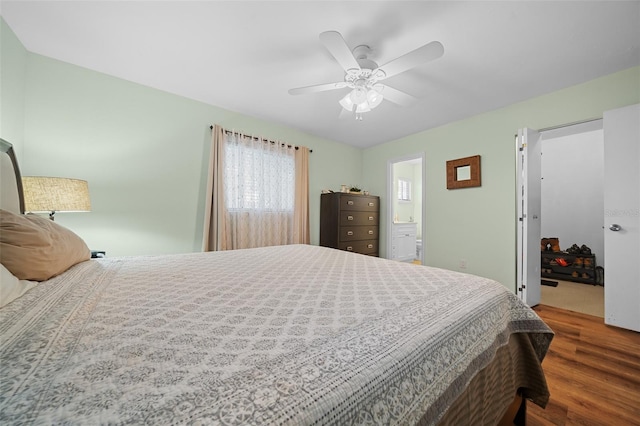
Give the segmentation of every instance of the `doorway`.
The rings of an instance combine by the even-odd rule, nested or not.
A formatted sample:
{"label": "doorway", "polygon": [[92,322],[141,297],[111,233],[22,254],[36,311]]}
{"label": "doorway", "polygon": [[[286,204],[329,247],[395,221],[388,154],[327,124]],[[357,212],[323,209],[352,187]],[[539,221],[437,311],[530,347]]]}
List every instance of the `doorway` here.
{"label": "doorway", "polygon": [[[516,137],[517,189],[518,200],[517,205],[517,281],[516,292],[527,305],[534,306],[541,303],[543,282],[559,283],[556,279],[570,278],[582,282],[588,282],[581,276],[587,271],[583,268],[575,270],[572,263],[577,258],[569,256],[560,260],[560,251],[565,250],[580,241],[578,247],[587,246],[583,236],[588,233],[592,236],[588,243],[596,249],[592,242],[599,239],[593,235],[603,235],[602,227],[604,214],[603,190],[603,121],[599,119],[542,130],[520,129]],[[589,143],[585,143],[580,135],[596,132]],[[595,280],[595,269],[591,262],[590,278]],[[587,178],[583,175],[592,170],[593,174]],[[572,277],[573,272],[579,273],[580,277]],[[543,204],[543,186],[546,199]],[[549,251],[542,249],[543,242]],[[570,205],[578,203],[577,209]],[[551,240],[541,242],[543,237]],[[600,254],[604,250],[598,245]],[[543,146],[546,152],[543,156]]]}
{"label": "doorway", "polygon": [[424,197],[424,153],[419,153],[387,161],[387,197],[388,201],[387,227],[387,258],[392,260],[424,264],[424,246],[423,242],[424,232],[423,226],[425,218]]}
{"label": "doorway", "polygon": [[[551,246],[542,253],[541,266],[542,285],[540,303],[604,318],[604,292],[601,269],[604,262],[604,169],[604,138],[601,119],[541,132],[541,234],[543,242],[553,238],[555,249],[562,250],[557,257]],[[557,262],[568,262],[563,266]]]}
{"label": "doorway", "polygon": [[[604,166],[604,221],[600,224],[604,230],[604,308],[604,324],[640,331],[640,288],[638,284],[640,280],[640,185],[640,103],[604,112],[602,124],[604,136],[603,148]],[[541,273],[541,229],[540,225],[541,205],[541,132],[525,128],[518,131],[516,139],[517,212],[516,275],[516,293],[529,307],[540,303]]]}

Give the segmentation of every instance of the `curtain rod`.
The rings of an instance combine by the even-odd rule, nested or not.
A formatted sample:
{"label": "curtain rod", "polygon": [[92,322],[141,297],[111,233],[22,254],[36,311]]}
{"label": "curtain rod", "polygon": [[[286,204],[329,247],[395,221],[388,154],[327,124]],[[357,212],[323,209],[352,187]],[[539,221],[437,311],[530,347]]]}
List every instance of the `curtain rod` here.
{"label": "curtain rod", "polygon": [[[265,142],[269,142],[273,144],[279,143],[279,142],[271,140],[260,138],[253,136],[243,135],[242,133],[229,130],[223,129],[226,134],[233,134],[242,135],[246,137],[250,137],[257,141],[257,140],[261,140]],[[281,146],[287,146],[287,148],[293,148],[297,150],[300,148],[297,146],[292,145],[283,143],[281,143]],[[210,129],[213,130],[214,126],[210,124]],[[309,153],[313,153],[313,149],[309,149]]]}

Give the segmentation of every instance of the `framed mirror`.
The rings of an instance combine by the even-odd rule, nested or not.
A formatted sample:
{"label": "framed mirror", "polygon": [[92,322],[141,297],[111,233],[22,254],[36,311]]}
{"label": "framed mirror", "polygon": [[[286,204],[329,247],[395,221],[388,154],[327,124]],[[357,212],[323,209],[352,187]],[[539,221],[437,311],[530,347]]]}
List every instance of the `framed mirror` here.
{"label": "framed mirror", "polygon": [[481,178],[480,155],[473,156],[447,161],[446,164],[447,189],[455,189],[481,186]]}

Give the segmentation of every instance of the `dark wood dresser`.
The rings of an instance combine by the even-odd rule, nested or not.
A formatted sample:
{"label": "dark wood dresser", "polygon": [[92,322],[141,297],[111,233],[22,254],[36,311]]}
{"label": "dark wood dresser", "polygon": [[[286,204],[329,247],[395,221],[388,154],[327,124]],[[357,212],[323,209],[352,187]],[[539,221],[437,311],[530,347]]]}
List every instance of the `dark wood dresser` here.
{"label": "dark wood dresser", "polygon": [[320,245],[373,256],[378,256],[379,228],[379,197],[375,196],[344,193],[330,193],[321,195],[320,232]]}

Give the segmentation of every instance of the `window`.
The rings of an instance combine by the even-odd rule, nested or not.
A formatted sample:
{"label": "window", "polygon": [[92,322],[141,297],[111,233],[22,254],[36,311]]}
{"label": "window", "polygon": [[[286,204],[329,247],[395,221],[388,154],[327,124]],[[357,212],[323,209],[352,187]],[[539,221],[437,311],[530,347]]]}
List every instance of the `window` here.
{"label": "window", "polygon": [[207,187],[203,249],[217,251],[291,244],[308,244],[310,239],[309,231],[308,186],[309,149],[227,130],[215,125],[212,130],[212,139]]}
{"label": "window", "polygon": [[411,201],[411,181],[405,179],[399,178],[398,181],[398,200],[401,201]]}
{"label": "window", "polygon": [[270,144],[260,141],[254,144],[250,143],[228,143],[225,148],[224,169],[226,208],[231,211],[293,212],[294,206],[295,180],[295,164],[293,151],[289,149],[269,146]]}

